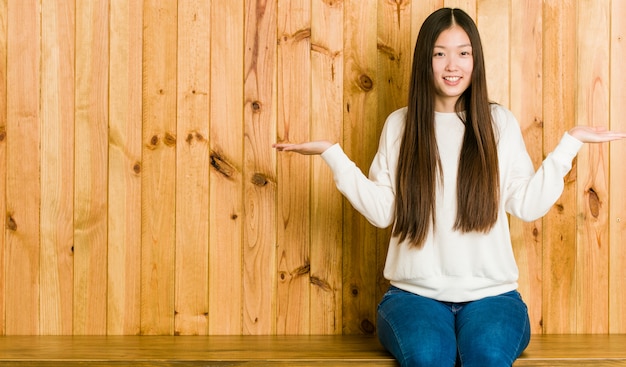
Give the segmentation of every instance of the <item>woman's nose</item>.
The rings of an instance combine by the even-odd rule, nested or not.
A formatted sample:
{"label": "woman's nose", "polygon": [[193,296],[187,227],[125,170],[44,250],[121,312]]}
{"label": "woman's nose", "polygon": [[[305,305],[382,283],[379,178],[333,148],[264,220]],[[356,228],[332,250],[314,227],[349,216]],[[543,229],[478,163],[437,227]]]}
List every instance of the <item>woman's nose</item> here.
{"label": "woman's nose", "polygon": [[449,57],[447,60],[445,69],[447,70],[445,71],[451,71],[456,70],[456,59],[455,61],[454,57]]}

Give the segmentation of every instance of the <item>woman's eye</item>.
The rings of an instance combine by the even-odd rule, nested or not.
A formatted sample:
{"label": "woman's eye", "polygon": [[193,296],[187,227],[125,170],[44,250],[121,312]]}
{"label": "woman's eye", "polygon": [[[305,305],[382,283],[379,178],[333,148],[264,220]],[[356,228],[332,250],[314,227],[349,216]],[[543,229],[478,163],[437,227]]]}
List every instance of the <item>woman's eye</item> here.
{"label": "woman's eye", "polygon": [[433,57],[442,57],[444,56],[443,52],[435,52],[433,55]]}

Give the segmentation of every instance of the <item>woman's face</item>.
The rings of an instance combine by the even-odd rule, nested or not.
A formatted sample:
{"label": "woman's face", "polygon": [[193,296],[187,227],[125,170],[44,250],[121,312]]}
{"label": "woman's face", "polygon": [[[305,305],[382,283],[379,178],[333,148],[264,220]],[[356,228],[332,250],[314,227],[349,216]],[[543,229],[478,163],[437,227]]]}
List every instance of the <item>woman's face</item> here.
{"label": "woman's face", "polygon": [[458,99],[471,83],[471,77],[473,69],[473,59],[471,43],[467,34],[461,27],[455,25],[440,34],[435,43],[433,51],[432,62],[435,89],[436,93],[435,102],[435,110],[439,112],[454,112],[456,103]]}

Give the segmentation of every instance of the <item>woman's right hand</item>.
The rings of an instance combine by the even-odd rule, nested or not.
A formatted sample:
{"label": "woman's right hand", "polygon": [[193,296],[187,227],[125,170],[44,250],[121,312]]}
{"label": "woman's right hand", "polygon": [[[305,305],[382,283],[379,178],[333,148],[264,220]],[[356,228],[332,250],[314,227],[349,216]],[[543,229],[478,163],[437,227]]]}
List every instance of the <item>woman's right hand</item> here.
{"label": "woman's right hand", "polygon": [[297,144],[289,143],[278,143],[271,145],[279,151],[292,152],[298,153],[304,155],[318,155],[322,153],[333,145],[333,143],[326,141],[311,141]]}

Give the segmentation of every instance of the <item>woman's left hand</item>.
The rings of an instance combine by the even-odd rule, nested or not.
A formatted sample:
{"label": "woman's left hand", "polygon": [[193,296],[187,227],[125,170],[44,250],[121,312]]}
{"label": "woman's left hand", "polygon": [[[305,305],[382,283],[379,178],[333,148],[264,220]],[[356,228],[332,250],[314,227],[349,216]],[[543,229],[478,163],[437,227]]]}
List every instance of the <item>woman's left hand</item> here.
{"label": "woman's left hand", "polygon": [[598,143],[612,141],[626,138],[626,132],[619,132],[608,130],[602,127],[576,126],[567,132],[573,137],[584,143]]}

